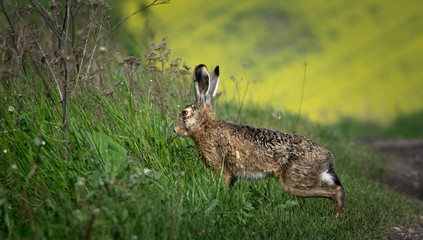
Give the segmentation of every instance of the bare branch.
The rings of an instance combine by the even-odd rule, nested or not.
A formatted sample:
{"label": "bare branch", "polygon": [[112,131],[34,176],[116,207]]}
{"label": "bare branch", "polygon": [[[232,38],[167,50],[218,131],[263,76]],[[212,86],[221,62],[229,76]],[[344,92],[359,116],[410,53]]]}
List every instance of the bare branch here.
{"label": "bare branch", "polygon": [[[89,26],[87,37],[85,41],[84,48],[83,50],[81,62],[78,69],[77,68],[77,73],[76,82],[74,87],[73,92],[75,92],[78,85],[80,79],[80,75],[84,61],[84,59],[86,52],[87,47],[89,38],[90,37],[92,25],[90,23]],[[92,55],[91,58],[92,60]]]}
{"label": "bare branch", "polygon": [[[48,12],[42,7],[38,1],[36,3],[32,0],[30,0],[31,3],[38,12],[41,17],[42,17],[49,27],[53,32],[56,36],[59,41],[61,42],[62,40],[59,34],[54,27],[55,26],[52,26],[50,21],[45,17],[50,15],[46,13]],[[39,6],[44,9],[44,13],[43,14],[39,8]],[[52,21],[55,23],[57,22]],[[70,38],[69,41],[71,41]]]}
{"label": "bare branch", "polygon": [[[89,72],[91,67],[92,61],[94,57],[94,54],[96,50],[97,46],[99,42],[99,40],[98,41],[97,40],[92,48],[92,52],[90,56],[90,58],[86,72],[86,74],[85,78],[88,79]],[[102,25],[102,24],[98,27],[100,28],[98,32],[97,39],[99,39],[99,36],[101,31]]]}
{"label": "bare branch", "polygon": [[[64,96],[62,100],[62,129],[64,134],[63,139],[66,147],[67,145],[68,147],[68,125],[67,118],[68,110],[67,112],[68,100],[68,87],[70,79],[70,75],[68,63],[68,43],[69,25],[70,19],[71,13],[70,15],[72,1],[68,0],[67,3],[66,10],[65,29],[65,34],[63,42],[63,49],[65,56],[64,64],[65,70],[65,78],[64,87],[63,92],[64,90]],[[68,154],[67,150],[64,150],[64,156],[65,160],[68,160]]]}
{"label": "bare branch", "polygon": [[50,72],[54,80],[60,96],[60,99],[63,100],[63,96],[60,86],[52,68],[40,44],[34,35],[31,30],[23,19],[16,10],[17,9],[12,8],[6,1],[6,3],[10,9],[12,9],[13,12],[19,19],[24,25],[37,45],[42,54],[42,61],[45,61]]}
{"label": "bare branch", "polygon": [[9,17],[6,11],[5,10],[3,3],[3,1],[0,1],[1,7],[2,7],[1,11],[1,13],[2,11],[5,16],[11,28],[14,29],[14,28],[13,24],[9,18]]}

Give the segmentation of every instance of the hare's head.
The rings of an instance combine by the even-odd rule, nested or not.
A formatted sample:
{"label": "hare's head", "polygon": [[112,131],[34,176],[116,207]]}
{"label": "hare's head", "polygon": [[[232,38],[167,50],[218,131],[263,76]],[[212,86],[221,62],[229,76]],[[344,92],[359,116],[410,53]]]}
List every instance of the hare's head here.
{"label": "hare's head", "polygon": [[193,103],[186,106],[181,112],[180,118],[175,125],[174,131],[180,136],[185,137],[190,136],[194,133],[201,131],[203,125],[211,121],[214,119],[212,111],[210,107],[211,100],[216,94],[218,86],[219,80],[219,69],[218,65],[210,75],[205,65],[201,64],[195,68],[193,77],[195,89],[196,101]]}

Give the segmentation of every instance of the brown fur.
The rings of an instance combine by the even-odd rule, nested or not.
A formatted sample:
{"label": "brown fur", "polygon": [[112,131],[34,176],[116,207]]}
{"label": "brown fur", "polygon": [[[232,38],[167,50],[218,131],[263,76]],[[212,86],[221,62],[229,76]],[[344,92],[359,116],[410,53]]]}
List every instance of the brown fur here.
{"label": "brown fur", "polygon": [[181,117],[175,126],[175,131],[181,136],[188,136],[194,140],[198,152],[205,166],[212,169],[219,176],[223,164],[223,179],[226,186],[230,187],[239,179],[260,179],[266,177],[277,177],[286,193],[300,197],[323,197],[333,200],[336,217],[344,217],[346,212],[346,196],[339,179],[334,170],[334,155],[317,143],[305,137],[273,130],[240,125],[222,120],[214,120],[213,112],[209,104],[199,101],[187,106],[183,110],[189,113]]}

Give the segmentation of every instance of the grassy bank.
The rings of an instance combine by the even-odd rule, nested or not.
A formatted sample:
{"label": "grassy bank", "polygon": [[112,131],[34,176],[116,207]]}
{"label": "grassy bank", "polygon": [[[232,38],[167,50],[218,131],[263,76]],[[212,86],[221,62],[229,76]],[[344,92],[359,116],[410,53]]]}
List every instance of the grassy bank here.
{"label": "grassy bank", "polygon": [[396,118],[392,123],[386,126],[381,126],[381,125],[371,121],[359,121],[355,119],[350,118],[346,118],[341,120],[337,123],[332,125],[337,129],[350,136],[363,137],[395,138],[422,139],[423,137],[423,112],[415,112],[417,113],[406,115],[401,115]]}

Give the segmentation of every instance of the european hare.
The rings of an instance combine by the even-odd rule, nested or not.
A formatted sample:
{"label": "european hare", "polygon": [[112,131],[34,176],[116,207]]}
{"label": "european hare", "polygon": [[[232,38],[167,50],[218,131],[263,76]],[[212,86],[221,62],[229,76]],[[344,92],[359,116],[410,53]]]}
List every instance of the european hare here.
{"label": "european hare", "polygon": [[194,71],[194,80],[196,99],[194,103],[188,105],[182,110],[180,118],[176,124],[174,129],[177,134],[183,137],[189,137],[194,140],[198,152],[205,166],[212,169],[218,176],[222,170],[225,186],[230,187],[239,179],[261,179],[269,176],[278,178],[283,188],[288,193],[300,197],[324,197],[332,200],[334,205],[336,218],[344,217],[346,213],[346,195],[339,179],[334,170],[334,157],[332,153],[317,143],[305,137],[273,130],[244,126],[221,120],[215,120],[210,104],[211,100],[215,95],[218,87],[219,79],[219,69],[218,65],[210,75],[205,65],[198,65]]}

